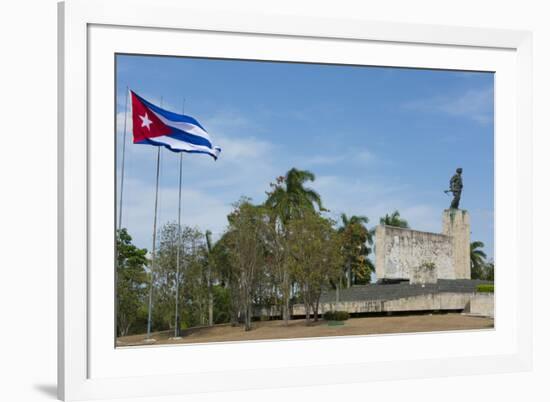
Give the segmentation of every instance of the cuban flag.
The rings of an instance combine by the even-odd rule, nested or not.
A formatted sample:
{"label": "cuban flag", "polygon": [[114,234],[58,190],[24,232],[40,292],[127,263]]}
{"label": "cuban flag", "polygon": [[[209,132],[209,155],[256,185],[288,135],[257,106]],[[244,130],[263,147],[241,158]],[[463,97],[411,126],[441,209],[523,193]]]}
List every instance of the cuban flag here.
{"label": "cuban flag", "polygon": [[136,144],[147,144],[157,146],[163,146],[174,152],[203,153],[211,156],[216,160],[222,148],[213,145],[209,135],[202,125],[196,120],[190,116],[174,113],[161,108],[147,101],[131,90],[132,102],[133,142]]}

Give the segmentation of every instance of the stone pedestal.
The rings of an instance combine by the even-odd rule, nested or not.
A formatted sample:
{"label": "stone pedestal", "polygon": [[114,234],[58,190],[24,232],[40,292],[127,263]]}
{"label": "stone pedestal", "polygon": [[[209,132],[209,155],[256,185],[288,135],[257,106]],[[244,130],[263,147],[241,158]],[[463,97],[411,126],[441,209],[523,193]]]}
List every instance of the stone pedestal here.
{"label": "stone pedestal", "polygon": [[455,279],[471,279],[470,256],[470,217],[468,211],[457,209],[446,209],[443,213],[443,234],[451,237],[452,263],[455,276]]}

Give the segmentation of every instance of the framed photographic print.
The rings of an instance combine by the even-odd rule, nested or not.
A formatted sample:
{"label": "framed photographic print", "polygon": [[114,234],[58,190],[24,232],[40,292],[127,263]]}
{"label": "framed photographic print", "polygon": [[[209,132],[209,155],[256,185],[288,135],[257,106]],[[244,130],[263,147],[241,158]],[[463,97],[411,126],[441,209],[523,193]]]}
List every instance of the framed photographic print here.
{"label": "framed photographic print", "polygon": [[60,4],[59,175],[59,396],[65,400],[166,395],[199,392],[525,370],[531,366],[530,280],[531,276],[531,35],[527,32],[295,17],[209,13],[168,0],[152,2],[131,2],[74,0]]}

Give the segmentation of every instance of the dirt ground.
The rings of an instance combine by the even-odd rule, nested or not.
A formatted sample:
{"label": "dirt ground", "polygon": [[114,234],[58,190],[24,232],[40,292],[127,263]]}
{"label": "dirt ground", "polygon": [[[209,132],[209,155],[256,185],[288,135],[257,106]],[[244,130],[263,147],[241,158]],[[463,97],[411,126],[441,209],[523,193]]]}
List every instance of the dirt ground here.
{"label": "dirt ground", "polygon": [[121,347],[128,346],[201,343],[214,342],[260,340],[317,337],[349,335],[386,334],[460,330],[481,329],[490,329],[495,327],[493,318],[468,316],[457,313],[447,314],[367,317],[351,318],[342,325],[332,325],[328,322],[321,320],[308,326],[303,319],[290,321],[287,327],[282,320],[253,322],[253,330],[245,332],[241,327],[233,327],[228,324],[216,325],[212,327],[199,327],[183,330],[180,339],[172,339],[173,331],[167,331],[152,333],[154,342],[145,342],[145,335],[134,335],[117,338],[117,346]]}

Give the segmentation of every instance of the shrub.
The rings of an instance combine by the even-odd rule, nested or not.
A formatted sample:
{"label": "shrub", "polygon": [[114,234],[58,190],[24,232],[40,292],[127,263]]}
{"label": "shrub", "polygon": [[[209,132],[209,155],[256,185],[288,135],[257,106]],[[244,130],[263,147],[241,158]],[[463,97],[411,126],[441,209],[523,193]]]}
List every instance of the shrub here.
{"label": "shrub", "polygon": [[323,314],[323,318],[328,321],[343,321],[348,320],[350,315],[347,311],[328,311]]}
{"label": "shrub", "polygon": [[436,267],[435,263],[431,262],[425,262],[421,264],[420,267],[423,268],[430,270],[432,270],[432,271],[436,269]]}
{"label": "shrub", "polygon": [[484,293],[494,293],[494,284],[479,284],[481,285],[477,285],[476,290],[477,292]]}

